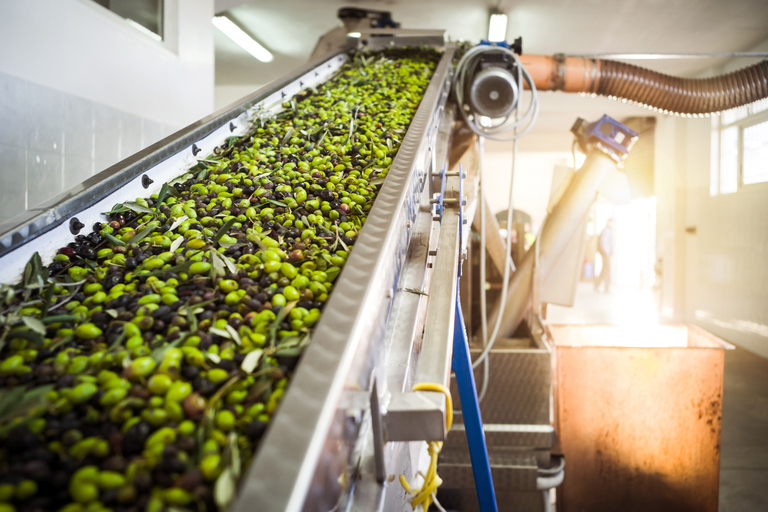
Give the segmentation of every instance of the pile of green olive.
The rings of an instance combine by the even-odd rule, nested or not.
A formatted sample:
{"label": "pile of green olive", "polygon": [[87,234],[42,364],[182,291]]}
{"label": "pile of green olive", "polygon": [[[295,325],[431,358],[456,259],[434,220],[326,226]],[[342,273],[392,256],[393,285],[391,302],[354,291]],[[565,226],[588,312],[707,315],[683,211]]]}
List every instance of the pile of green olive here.
{"label": "pile of green olive", "polygon": [[89,235],[79,235],[45,267],[36,254],[27,265],[21,284],[0,287],[0,512],[59,510],[66,512],[103,511],[217,510],[230,504],[239,480],[265,432],[368,213],[430,79],[440,54],[432,50],[395,49],[355,55],[334,78],[287,101],[279,113],[256,112],[249,134],[231,138],[180,177],[164,185],[159,194],[116,205]]}

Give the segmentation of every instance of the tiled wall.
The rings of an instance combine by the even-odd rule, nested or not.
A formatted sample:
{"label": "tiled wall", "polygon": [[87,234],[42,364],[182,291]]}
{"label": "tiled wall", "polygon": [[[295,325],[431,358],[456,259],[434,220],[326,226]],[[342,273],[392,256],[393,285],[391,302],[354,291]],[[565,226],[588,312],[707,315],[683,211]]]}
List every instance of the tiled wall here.
{"label": "tiled wall", "polygon": [[4,73],[0,73],[0,223],[82,182],[87,178],[168,135],[173,131],[172,127],[24,80]]}
{"label": "tiled wall", "polygon": [[663,257],[662,284],[662,311],[669,310],[668,320],[697,324],[730,342],[768,358],[768,266],[766,260],[768,249],[768,183],[745,185],[733,193],[710,196],[711,120],[659,117],[655,141],[656,155],[657,227],[661,246],[658,254]]}

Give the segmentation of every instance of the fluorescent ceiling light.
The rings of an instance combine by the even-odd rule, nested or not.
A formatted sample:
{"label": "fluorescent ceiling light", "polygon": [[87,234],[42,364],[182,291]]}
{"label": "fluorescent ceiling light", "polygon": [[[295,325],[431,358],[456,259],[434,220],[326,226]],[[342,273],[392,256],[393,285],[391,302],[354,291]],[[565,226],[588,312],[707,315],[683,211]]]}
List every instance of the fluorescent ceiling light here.
{"label": "fluorescent ceiling light", "polygon": [[489,26],[488,40],[492,42],[500,42],[506,40],[507,19],[507,15],[503,14],[491,14]]}
{"label": "fluorescent ceiling light", "polygon": [[272,62],[274,58],[272,54],[227,17],[225,16],[215,16],[212,21],[215,26],[228,37],[258,60],[265,63]]}
{"label": "fluorescent ceiling light", "polygon": [[348,37],[353,38],[359,38],[361,37],[361,33],[359,32],[351,32],[347,34]]}

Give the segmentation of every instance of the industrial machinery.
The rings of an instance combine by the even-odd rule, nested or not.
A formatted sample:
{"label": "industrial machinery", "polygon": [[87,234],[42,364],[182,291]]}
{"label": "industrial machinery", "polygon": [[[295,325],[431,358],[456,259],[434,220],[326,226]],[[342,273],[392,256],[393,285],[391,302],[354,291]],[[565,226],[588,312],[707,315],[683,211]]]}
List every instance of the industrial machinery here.
{"label": "industrial machinery", "polygon": [[[475,171],[459,164],[463,150],[484,138],[516,140],[531,128],[538,110],[537,89],[557,89],[619,96],[670,112],[697,114],[719,110],[768,96],[768,76],[764,68],[753,67],[722,79],[689,83],[598,59],[525,56],[517,46],[487,45],[466,49],[445,41],[442,32],[394,29],[387,23],[375,28],[363,27],[355,15],[357,34],[344,38],[343,45],[284,78],[132,156],[4,226],[0,246],[0,283],[16,283],[35,252],[46,265],[77,231],[98,221],[115,202],[160,192],[161,186],[199,163],[198,152],[208,156],[229,137],[243,135],[258,112],[279,112],[292,97],[325,82],[350,60],[350,51],[366,47],[368,51],[418,44],[440,49],[442,55],[369,215],[266,434],[240,484],[234,511],[410,510],[426,478],[426,498],[436,492],[437,441],[446,440],[438,467],[444,486],[439,499],[465,510],[540,510],[548,508],[547,491],[563,480],[563,459],[552,454],[556,436],[551,420],[551,350],[538,316],[541,279],[553,271],[593,201],[598,184],[626,155],[638,135],[611,118],[576,123],[573,130],[588,156],[547,219],[535,245],[514,268],[507,250],[501,257],[502,299],[490,309],[478,343],[471,343],[476,367],[485,366],[482,414],[480,418],[459,299],[462,264],[473,219],[487,216],[483,195],[474,195]],[[484,251],[500,236],[480,223]],[[440,389],[450,387],[452,365],[455,372],[454,411],[449,396]],[[729,80],[745,83],[737,101],[728,86]],[[521,106],[522,90],[531,90],[529,105]],[[522,324],[523,337],[508,338]],[[482,162],[477,170],[482,191]]]}

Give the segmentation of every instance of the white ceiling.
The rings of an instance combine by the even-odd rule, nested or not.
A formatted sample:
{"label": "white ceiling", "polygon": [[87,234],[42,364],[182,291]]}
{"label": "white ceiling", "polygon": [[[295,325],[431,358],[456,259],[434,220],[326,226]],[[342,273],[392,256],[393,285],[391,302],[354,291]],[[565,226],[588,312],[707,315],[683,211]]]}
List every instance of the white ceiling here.
{"label": "white ceiling", "polygon": [[[748,51],[768,38],[768,0],[522,0],[501,2],[500,8],[509,14],[508,39],[523,36],[523,52],[536,54],[621,52],[631,53]],[[241,0],[216,0],[216,12],[226,11],[276,56],[270,64],[258,62],[217,31],[215,37],[217,86],[260,86],[286,74],[306,61],[320,36],[337,25],[336,12],[340,7],[351,6],[391,11],[394,19],[405,28],[443,28],[452,39],[478,40],[487,36],[488,14],[492,1],[464,0],[383,0],[377,1],[303,0],[262,0],[246,3]],[[644,109],[604,99],[584,98],[556,93],[546,93],[541,96],[541,114],[535,130],[539,133],[567,132],[576,116],[593,118],[605,112],[617,117],[649,114]],[[670,60],[634,62],[665,73],[692,77],[707,69],[725,64],[723,59]]]}

